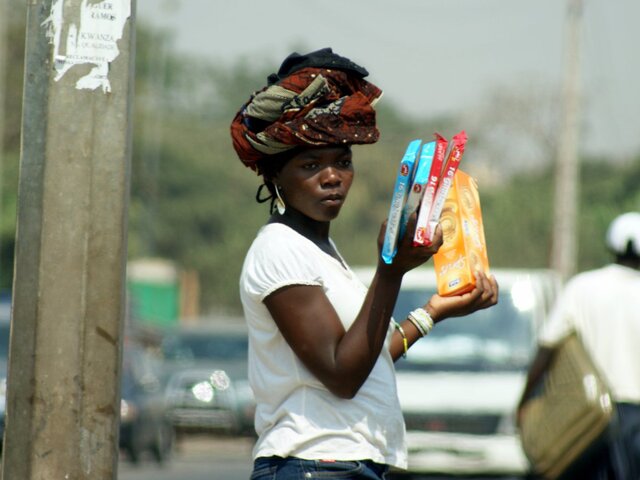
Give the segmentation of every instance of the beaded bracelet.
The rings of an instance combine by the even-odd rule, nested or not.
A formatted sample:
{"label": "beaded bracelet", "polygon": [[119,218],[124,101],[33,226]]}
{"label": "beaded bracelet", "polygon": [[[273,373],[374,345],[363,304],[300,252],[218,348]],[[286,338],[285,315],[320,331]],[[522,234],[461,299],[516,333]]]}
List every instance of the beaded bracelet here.
{"label": "beaded bracelet", "polygon": [[416,328],[420,333],[422,337],[426,336],[432,329],[434,325],[433,320],[429,314],[424,308],[418,308],[409,313],[408,319]]}
{"label": "beaded bracelet", "polygon": [[422,326],[413,318],[412,317],[408,317],[407,320],[412,323],[421,336],[419,337],[424,337],[426,334],[425,330],[423,330]]}
{"label": "beaded bracelet", "polygon": [[402,353],[403,358],[406,358],[408,349],[408,341],[405,333],[404,330],[400,324],[394,320],[392,320],[395,327],[401,335],[403,340],[403,355]]}

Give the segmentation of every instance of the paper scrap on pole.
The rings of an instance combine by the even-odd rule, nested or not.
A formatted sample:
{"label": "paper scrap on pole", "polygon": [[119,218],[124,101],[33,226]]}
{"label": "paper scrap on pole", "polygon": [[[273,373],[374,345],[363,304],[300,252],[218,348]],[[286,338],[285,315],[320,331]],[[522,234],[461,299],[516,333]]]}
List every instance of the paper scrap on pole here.
{"label": "paper scrap on pole", "polygon": [[122,37],[124,27],[131,14],[131,0],[103,0],[98,2],[87,0],[81,2],[79,15],[73,15],[72,18],[79,19],[79,25],[69,20],[65,23],[64,0],[54,0],[50,15],[41,25],[46,28],[46,36],[54,47],[53,56],[56,73],[55,81],[59,81],[71,68],[77,65],[91,64],[93,67],[90,72],[77,81],[76,88],[94,90],[100,86],[105,94],[112,91],[108,76],[110,63],[114,61],[120,53],[117,43]]}

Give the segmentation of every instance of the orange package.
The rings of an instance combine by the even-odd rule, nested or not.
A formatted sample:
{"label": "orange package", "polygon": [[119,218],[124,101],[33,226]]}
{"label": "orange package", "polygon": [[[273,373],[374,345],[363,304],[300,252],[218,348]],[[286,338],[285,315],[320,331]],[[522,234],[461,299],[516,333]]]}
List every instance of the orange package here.
{"label": "orange package", "polygon": [[470,291],[475,287],[476,281],[474,273],[479,270],[489,273],[489,267],[478,191],[476,181],[463,171],[459,170],[455,173],[453,182],[449,191],[439,220],[443,230],[443,244],[433,258],[437,281],[438,293],[443,296],[459,295]]}

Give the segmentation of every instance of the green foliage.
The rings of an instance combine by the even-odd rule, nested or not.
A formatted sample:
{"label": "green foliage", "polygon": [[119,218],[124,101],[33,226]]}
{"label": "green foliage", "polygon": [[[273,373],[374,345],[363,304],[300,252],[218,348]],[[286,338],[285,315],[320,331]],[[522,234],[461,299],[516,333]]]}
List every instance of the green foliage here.
{"label": "green foliage", "polygon": [[526,268],[545,267],[549,266],[549,254],[551,247],[551,228],[553,213],[553,183],[550,171],[544,171],[537,174],[530,174],[514,177],[510,183],[499,188],[485,189],[479,184],[485,232],[490,264],[497,267],[522,267]]}
{"label": "green foliage", "polygon": [[[144,31],[138,35],[136,111],[129,232],[129,254],[131,258],[158,256],[173,259],[182,267],[196,269],[200,275],[204,305],[238,310],[239,306],[237,288],[243,257],[256,232],[268,219],[268,204],[256,204],[255,193],[262,180],[241,164],[231,146],[229,124],[235,113],[254,91],[262,87],[277,61],[273,59],[262,67],[241,59],[234,65],[221,67],[183,59],[179,69],[163,38]],[[378,112],[382,138],[378,145],[354,147],[357,179],[350,194],[350,199],[332,233],[342,252],[353,263],[373,263],[376,258],[376,239],[381,222],[386,216],[398,160],[408,140],[447,126],[446,121],[417,123],[404,118],[389,106],[383,106]],[[164,83],[162,70],[151,66],[159,60],[189,79],[182,80],[174,71],[170,80]]]}
{"label": "green foliage", "polygon": [[[481,190],[481,198],[485,231],[491,265],[503,267],[548,267],[552,238],[554,180],[552,171],[548,168],[543,171],[515,177],[503,187],[491,190]],[[611,165],[604,159],[593,159],[582,163],[578,226],[578,272],[600,266],[612,260],[605,248],[604,241],[606,229],[613,218],[624,211],[640,211],[640,155],[626,165]]]}
{"label": "green foliage", "polygon": [[17,200],[16,187],[18,180],[18,157],[17,152],[7,152],[3,157],[1,185],[1,190],[2,195],[1,202],[2,211],[0,213],[0,291],[10,289],[13,277],[13,255],[15,244],[16,218],[16,204]]}
{"label": "green foliage", "polygon": [[[137,42],[131,197],[129,213],[129,258],[162,257],[175,261],[181,268],[197,270],[200,275],[203,311],[215,308],[239,312],[238,281],[244,255],[257,230],[268,220],[268,204],[257,204],[254,198],[261,179],[240,163],[232,149],[228,127],[233,116],[253,91],[261,87],[280,59],[263,59],[260,65],[243,58],[231,65],[212,64],[176,54],[166,33],[138,25]],[[458,130],[458,118],[408,118],[383,99],[377,108],[381,139],[376,145],[354,147],[355,181],[340,218],[332,226],[332,236],[350,265],[375,263],[377,255],[376,241],[381,224],[387,214],[398,163],[407,143],[414,138],[428,139],[436,130],[449,137]],[[508,183],[491,187],[479,185],[491,265],[505,267],[548,267],[552,233],[553,173],[549,168],[513,177]],[[640,210],[640,157],[626,165],[611,165],[601,158],[583,164],[581,193],[579,269],[590,268],[607,262],[602,240],[607,224],[614,215],[625,210]],[[6,133],[2,207],[0,280],[5,288],[11,279],[19,147],[19,119],[23,44],[17,29],[10,44],[12,68],[9,74],[6,116],[9,128]],[[475,132],[474,141],[483,142],[482,132]],[[470,168],[473,164],[473,154],[464,158]]]}
{"label": "green foliage", "polygon": [[609,255],[602,246],[606,230],[612,218],[626,211],[640,211],[640,155],[633,161],[624,165],[613,167],[604,158],[584,163],[582,170],[580,225],[580,246],[578,260],[578,265],[580,270],[596,267],[610,260]]}
{"label": "green foliage", "polygon": [[23,81],[24,33],[24,23],[13,20],[20,17],[20,13],[25,7],[17,7],[10,15],[12,21],[8,22],[6,34],[7,38],[6,45],[2,45],[2,39],[0,39],[0,47],[5,46],[6,64],[4,84],[6,89],[4,97],[4,105],[0,105],[0,114],[4,114],[3,130],[3,137],[0,142],[0,148],[4,148],[0,155],[1,166],[0,191],[0,291],[11,288],[13,276],[13,255],[15,243],[16,213],[20,136],[22,87]]}
{"label": "green foliage", "polygon": [[4,110],[5,114],[4,129],[4,145],[5,151],[14,152],[19,151],[21,117],[22,107],[22,90],[24,70],[24,24],[18,22],[9,24],[7,34],[8,38],[6,52],[6,74],[5,85],[6,89]]}

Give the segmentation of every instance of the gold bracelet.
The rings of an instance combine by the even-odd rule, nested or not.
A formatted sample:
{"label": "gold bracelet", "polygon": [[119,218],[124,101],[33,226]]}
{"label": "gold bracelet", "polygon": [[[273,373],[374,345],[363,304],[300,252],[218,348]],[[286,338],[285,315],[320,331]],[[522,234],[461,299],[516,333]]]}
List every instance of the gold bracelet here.
{"label": "gold bracelet", "polygon": [[403,358],[406,358],[408,350],[408,341],[405,333],[404,330],[400,324],[394,320],[392,320],[396,329],[397,330],[398,330],[402,337],[403,341],[403,355],[402,353]]}

